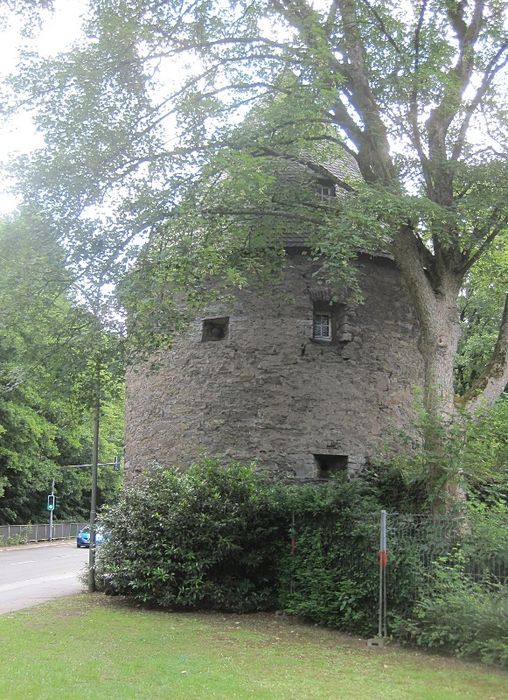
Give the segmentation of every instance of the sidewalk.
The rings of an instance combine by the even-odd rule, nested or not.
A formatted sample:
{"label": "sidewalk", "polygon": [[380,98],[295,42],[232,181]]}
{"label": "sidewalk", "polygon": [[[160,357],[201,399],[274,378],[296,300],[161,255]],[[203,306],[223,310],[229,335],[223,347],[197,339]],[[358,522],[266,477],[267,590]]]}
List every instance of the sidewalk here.
{"label": "sidewalk", "polygon": [[75,540],[75,536],[70,538],[62,539],[55,539],[51,541],[31,542],[26,544],[8,545],[0,545],[0,552],[9,551],[24,550],[37,549],[45,547],[55,546],[67,544]]}

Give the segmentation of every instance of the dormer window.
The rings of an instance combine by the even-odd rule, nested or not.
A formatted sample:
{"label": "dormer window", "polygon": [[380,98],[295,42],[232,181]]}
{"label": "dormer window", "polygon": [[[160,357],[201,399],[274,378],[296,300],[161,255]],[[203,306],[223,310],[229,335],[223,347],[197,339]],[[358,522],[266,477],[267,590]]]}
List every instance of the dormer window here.
{"label": "dormer window", "polygon": [[332,324],[331,313],[326,313],[319,311],[314,313],[313,322],[313,337],[315,340],[326,341],[331,341],[332,337]]}
{"label": "dormer window", "polygon": [[335,185],[333,182],[324,180],[322,181],[318,181],[316,187],[316,192],[319,198],[323,202],[327,202],[334,198],[336,193],[335,190]]}

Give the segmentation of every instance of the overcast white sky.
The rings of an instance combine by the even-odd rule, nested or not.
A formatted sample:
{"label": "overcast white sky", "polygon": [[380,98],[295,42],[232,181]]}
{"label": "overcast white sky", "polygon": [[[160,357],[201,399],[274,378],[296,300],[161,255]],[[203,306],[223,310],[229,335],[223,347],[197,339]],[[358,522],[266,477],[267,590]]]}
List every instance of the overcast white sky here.
{"label": "overcast white sky", "polygon": [[[78,38],[81,24],[81,16],[85,12],[87,4],[84,0],[55,0],[55,13],[45,13],[41,28],[34,31],[34,38],[30,41],[20,35],[21,23],[16,17],[0,31],[0,80],[10,73],[16,71],[20,46],[24,44],[33,46],[44,55],[54,55],[64,50]],[[2,168],[14,155],[31,150],[40,142],[29,116],[25,115],[0,124],[0,163]],[[16,199],[9,191],[10,185],[3,171],[0,183],[0,214],[10,212],[16,205]]]}

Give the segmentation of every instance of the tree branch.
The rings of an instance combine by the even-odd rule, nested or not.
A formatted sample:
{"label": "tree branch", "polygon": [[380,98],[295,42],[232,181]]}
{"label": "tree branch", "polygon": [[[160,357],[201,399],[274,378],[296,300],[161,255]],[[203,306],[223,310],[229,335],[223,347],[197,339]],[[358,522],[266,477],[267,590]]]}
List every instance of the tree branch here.
{"label": "tree branch", "polygon": [[[318,13],[314,10],[303,0],[275,0],[274,5],[287,22],[298,32],[300,39],[307,50],[315,53],[319,63],[323,64],[323,55],[327,64],[326,75],[321,75],[321,80],[326,82],[329,88],[336,91],[335,101],[331,107],[334,123],[345,132],[347,136],[359,150],[362,138],[362,130],[350,114],[351,104],[361,120],[362,116],[348,92],[352,91],[353,87],[351,71],[351,63],[340,62],[336,57],[328,40],[331,29],[320,23]],[[336,15],[339,4],[338,0],[334,0],[327,22]],[[358,158],[356,152],[353,157]]]}
{"label": "tree branch", "polygon": [[499,49],[489,62],[483,76],[482,81],[473,98],[467,107],[465,116],[460,127],[458,135],[452,150],[452,159],[457,161],[462,152],[465,142],[466,134],[473,114],[481,103],[495,76],[508,62],[508,55],[499,64],[498,62],[508,48],[508,44],[504,43]]}
{"label": "tree branch", "polygon": [[360,0],[367,8],[368,10],[373,16],[377,22],[382,33],[394,49],[399,56],[399,57],[403,57],[404,55],[395,40],[386,27],[383,19],[377,11],[375,7],[372,6],[368,0]]}
{"label": "tree branch", "polygon": [[337,8],[337,0],[332,0],[326,20],[323,27],[327,37],[329,40],[335,24],[338,6]]}
{"label": "tree branch", "polygon": [[[506,216],[491,230],[489,234],[485,236],[480,244],[474,253],[465,253],[465,259],[463,264],[460,269],[460,272],[464,274],[477,262],[508,223],[508,216]],[[489,229],[494,225],[492,224],[483,227]]]}
{"label": "tree branch", "polygon": [[315,53],[321,61],[325,57],[332,76],[344,78],[349,78],[349,65],[340,62],[332,51],[328,42],[329,35],[325,26],[320,22],[319,14],[303,0],[273,0],[273,4],[280,13],[292,27],[298,31],[300,37],[307,49]]}
{"label": "tree branch", "polygon": [[429,166],[428,158],[424,151],[421,136],[421,132],[418,120],[418,104],[419,88],[418,84],[420,64],[420,47],[421,34],[426,12],[428,0],[423,0],[420,10],[418,21],[415,31],[413,43],[414,47],[413,84],[409,103],[408,118],[411,128],[411,134],[421,165],[423,175],[428,192],[432,197],[433,193],[433,184]]}
{"label": "tree branch", "polygon": [[415,234],[411,225],[400,226],[399,231],[395,234],[391,248],[395,261],[402,271],[409,293],[416,308],[418,317],[423,325],[428,328],[432,326],[436,310],[436,299],[431,281],[423,263],[424,257],[429,265],[429,271],[432,275],[433,260],[431,252],[426,249],[426,253],[422,250],[423,244]]}
{"label": "tree branch", "polygon": [[386,127],[381,119],[379,107],[375,100],[370,87],[365,56],[365,50],[359,29],[355,0],[338,0],[339,9],[341,14],[346,49],[350,60],[350,78],[349,87],[353,93],[354,101],[358,105],[365,128],[361,133],[361,140],[357,162],[364,178],[368,182],[374,181],[388,183],[393,182],[395,171],[390,155],[390,151]]}
{"label": "tree branch", "polygon": [[[349,113],[346,107],[342,101],[337,98],[331,108],[334,123],[343,131],[359,151],[362,137],[362,130],[355,122]],[[357,158],[358,154],[356,152],[353,157]]]}
{"label": "tree branch", "polygon": [[[432,111],[427,121],[429,148],[429,157],[439,162],[446,162],[446,139],[448,128],[460,109],[462,96],[471,79],[475,58],[475,52],[474,48],[479,35],[482,24],[484,4],[484,0],[476,0],[470,26],[464,22],[464,2],[449,3],[448,16],[459,43],[459,54],[455,64],[448,73],[444,83],[443,94],[439,103]],[[444,191],[442,204],[450,204],[451,181],[446,180],[435,184],[435,188]]]}
{"label": "tree branch", "polygon": [[494,404],[497,399],[504,390],[508,384],[508,294],[507,294],[497,340],[492,356],[482,375],[475,380],[472,387],[462,398],[468,410],[473,412],[484,407],[489,407]]}

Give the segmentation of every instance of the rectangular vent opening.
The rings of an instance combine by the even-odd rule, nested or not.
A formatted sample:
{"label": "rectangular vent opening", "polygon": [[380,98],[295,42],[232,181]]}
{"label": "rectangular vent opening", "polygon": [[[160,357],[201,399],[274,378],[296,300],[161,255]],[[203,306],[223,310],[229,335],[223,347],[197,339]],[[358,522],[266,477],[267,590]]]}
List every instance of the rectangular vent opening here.
{"label": "rectangular vent opening", "polygon": [[225,340],[228,334],[229,322],[229,317],[222,317],[220,318],[209,318],[203,320],[202,333],[202,342]]}

